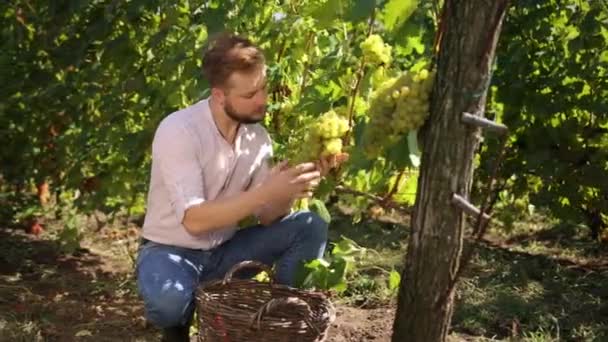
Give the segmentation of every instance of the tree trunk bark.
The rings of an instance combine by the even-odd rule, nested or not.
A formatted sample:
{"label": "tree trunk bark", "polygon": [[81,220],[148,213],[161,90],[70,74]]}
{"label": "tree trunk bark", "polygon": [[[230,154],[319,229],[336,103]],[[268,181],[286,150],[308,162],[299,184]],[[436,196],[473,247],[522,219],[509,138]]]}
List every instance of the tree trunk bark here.
{"label": "tree trunk bark", "polygon": [[455,278],[459,268],[463,245],[464,217],[462,211],[451,204],[452,195],[456,193],[465,198],[469,197],[472,180],[474,152],[479,142],[479,129],[462,123],[461,118],[463,111],[482,116],[491,74],[491,66],[502,24],[508,5],[508,0],[445,0],[442,29],[437,66],[437,75],[433,90],[430,117],[424,129],[421,169],[408,249],[399,293],[397,313],[393,328],[393,342],[414,341],[429,342],[446,340],[452,316]]}

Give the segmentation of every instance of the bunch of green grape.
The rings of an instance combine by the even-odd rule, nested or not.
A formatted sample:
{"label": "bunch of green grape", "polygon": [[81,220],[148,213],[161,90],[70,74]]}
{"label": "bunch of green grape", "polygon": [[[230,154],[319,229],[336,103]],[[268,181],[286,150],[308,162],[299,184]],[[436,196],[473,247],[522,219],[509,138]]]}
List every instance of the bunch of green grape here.
{"label": "bunch of green grape", "polygon": [[372,95],[370,101],[370,119],[364,133],[364,150],[370,158],[377,157],[384,148],[394,144],[407,132],[418,129],[424,122],[429,114],[429,97],[433,84],[435,71],[422,70],[415,72],[404,72],[400,76],[389,79],[379,86]]}
{"label": "bunch of green grape", "polygon": [[318,118],[309,128],[306,133],[298,159],[302,161],[313,161],[325,156],[338,154],[342,152],[342,139],[349,128],[348,120],[344,117],[340,116],[333,110],[329,110]]}
{"label": "bunch of green grape", "polygon": [[360,45],[361,50],[362,48],[363,55],[366,61],[373,64],[389,64],[391,60],[391,53],[392,47],[384,43],[383,39],[378,34],[372,34],[365,39]]}

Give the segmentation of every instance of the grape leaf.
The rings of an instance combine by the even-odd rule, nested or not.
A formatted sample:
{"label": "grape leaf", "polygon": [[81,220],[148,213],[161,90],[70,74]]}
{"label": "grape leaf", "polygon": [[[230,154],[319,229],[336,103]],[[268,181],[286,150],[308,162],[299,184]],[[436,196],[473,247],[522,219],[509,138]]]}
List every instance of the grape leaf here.
{"label": "grape leaf", "polygon": [[345,18],[348,20],[354,22],[365,20],[369,17],[376,6],[376,0],[354,0],[354,4],[350,6],[350,10]]}
{"label": "grape leaf", "polygon": [[399,273],[396,271],[394,270],[390,272],[389,281],[389,290],[394,291],[399,287],[401,279],[401,277]]}
{"label": "grape leaf", "polygon": [[321,200],[314,198],[313,198],[309,204],[309,210],[319,215],[323,220],[329,224],[331,221],[331,215],[325,205]]}
{"label": "grape leaf", "polygon": [[410,153],[407,134],[403,134],[397,143],[387,149],[387,159],[393,163],[394,163],[395,168],[400,169],[408,167],[412,167],[412,161],[410,157]]}
{"label": "grape leaf", "polygon": [[328,0],[317,7],[313,7],[308,13],[309,15],[317,20],[317,28],[322,29],[328,28],[333,24],[334,20],[338,18],[343,16],[344,12],[345,0]]}
{"label": "grape leaf", "polygon": [[384,10],[384,24],[388,31],[393,32],[398,31],[407,21],[416,9],[418,4],[418,0],[389,0],[386,4]]}

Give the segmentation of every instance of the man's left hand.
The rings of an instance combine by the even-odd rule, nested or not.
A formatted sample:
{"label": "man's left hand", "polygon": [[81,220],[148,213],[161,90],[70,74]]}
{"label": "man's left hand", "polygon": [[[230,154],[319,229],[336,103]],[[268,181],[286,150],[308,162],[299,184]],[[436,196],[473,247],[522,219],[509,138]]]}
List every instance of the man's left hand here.
{"label": "man's left hand", "polygon": [[333,168],[337,168],[341,164],[345,162],[349,159],[349,153],[338,153],[340,154],[335,154],[322,157],[317,161],[317,167],[320,172],[321,177],[325,177],[329,172]]}

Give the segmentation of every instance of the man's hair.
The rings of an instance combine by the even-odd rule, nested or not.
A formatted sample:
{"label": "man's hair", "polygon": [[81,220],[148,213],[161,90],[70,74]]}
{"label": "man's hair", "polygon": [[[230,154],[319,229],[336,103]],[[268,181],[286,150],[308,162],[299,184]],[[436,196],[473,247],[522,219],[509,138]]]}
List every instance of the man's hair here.
{"label": "man's hair", "polygon": [[225,86],[228,79],[234,72],[251,72],[265,63],[265,59],[262,50],[254,44],[247,38],[229,33],[222,33],[210,39],[204,53],[202,62],[203,74],[210,84],[211,87],[220,87]]}

